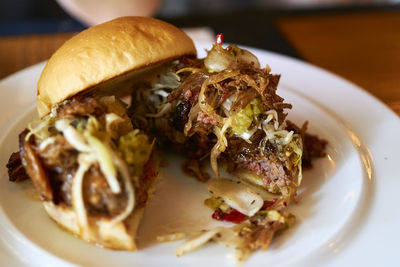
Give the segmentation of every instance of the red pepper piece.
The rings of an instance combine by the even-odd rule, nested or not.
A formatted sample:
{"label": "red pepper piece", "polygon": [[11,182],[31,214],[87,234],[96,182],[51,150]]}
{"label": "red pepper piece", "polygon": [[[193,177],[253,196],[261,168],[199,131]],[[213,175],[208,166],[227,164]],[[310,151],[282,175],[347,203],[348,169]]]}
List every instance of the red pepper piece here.
{"label": "red pepper piece", "polygon": [[278,199],[274,199],[270,201],[264,201],[264,203],[261,209],[262,210],[266,209],[274,204],[277,200]]}
{"label": "red pepper piece", "polygon": [[216,209],[212,215],[212,218],[218,220],[226,221],[235,223],[239,223],[245,220],[248,217],[244,214],[243,214],[235,209],[233,209],[228,213],[224,213],[219,209]]}
{"label": "red pepper piece", "polygon": [[216,43],[220,45],[224,44],[223,43],[223,34],[221,33],[217,35],[216,38]]}
{"label": "red pepper piece", "polygon": [[217,211],[216,209],[212,215],[212,218],[217,220],[221,220],[223,215],[223,212],[219,209],[217,209]]}
{"label": "red pepper piece", "polygon": [[235,223],[239,223],[245,220],[247,216],[244,214],[243,214],[235,209],[233,209],[228,213],[223,214],[223,220]]}

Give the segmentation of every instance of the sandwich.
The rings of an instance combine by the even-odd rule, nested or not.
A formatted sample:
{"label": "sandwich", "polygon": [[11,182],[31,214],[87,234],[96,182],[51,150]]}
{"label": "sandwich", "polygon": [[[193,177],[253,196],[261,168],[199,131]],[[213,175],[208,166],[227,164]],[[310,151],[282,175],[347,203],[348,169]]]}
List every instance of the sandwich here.
{"label": "sandwich", "polygon": [[165,67],[166,63],[182,57],[195,57],[196,51],[192,41],[184,32],[169,24],[152,18],[134,17],[123,17],[90,28],[76,35],[60,47],[50,58],[41,74],[37,87],[37,108],[39,119],[31,122],[19,136],[19,151],[11,155],[8,165],[10,180],[17,181],[30,178],[40,194],[43,205],[48,215],[63,228],[71,232],[82,239],[110,249],[127,250],[137,250],[135,237],[146,203],[154,188],[158,170],[158,161],[154,149],[154,139],[132,124],[127,105],[120,99],[131,94],[137,81],[142,82]]}
{"label": "sandwich", "polygon": [[[202,59],[196,58],[196,51],[191,39],[174,26],[152,18],[124,17],[87,29],[69,40],[50,58],[38,82],[37,107],[40,119],[30,123],[20,136],[20,151],[12,155],[8,165],[11,180],[18,181],[28,176],[39,190],[47,213],[60,225],[85,240],[96,243],[108,248],[136,250],[135,236],[142,213],[155,182],[157,173],[155,148],[173,149],[186,157],[185,170],[207,185],[211,195],[204,203],[213,209],[213,218],[237,223],[233,228],[216,228],[196,235],[178,248],[177,255],[188,252],[212,240],[237,247],[241,260],[259,248],[266,249],[276,232],[284,230],[294,222],[294,216],[285,211],[285,207],[296,198],[296,191],[302,180],[302,167],[307,153],[305,126],[299,127],[286,120],[287,110],[291,108],[277,92],[280,75],[272,74],[269,66],[261,66],[255,55],[234,45],[223,46],[223,35],[217,35],[217,41]],[[223,169],[237,177],[235,181],[223,179],[221,173]],[[324,143],[320,142],[319,150],[323,156]],[[207,161],[211,167],[212,174],[206,171]],[[313,138],[313,144],[318,144],[318,138]]]}

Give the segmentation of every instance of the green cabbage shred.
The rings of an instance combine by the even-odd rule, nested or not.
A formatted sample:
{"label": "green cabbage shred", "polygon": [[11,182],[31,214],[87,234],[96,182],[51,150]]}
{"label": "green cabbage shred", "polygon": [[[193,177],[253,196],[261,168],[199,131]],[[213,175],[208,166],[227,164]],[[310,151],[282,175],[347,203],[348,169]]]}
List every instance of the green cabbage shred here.
{"label": "green cabbage shred", "polygon": [[152,149],[152,144],[147,136],[143,133],[136,129],[123,136],[120,137],[119,142],[119,149],[122,153],[125,160],[132,168],[133,171],[136,172],[135,175],[140,177],[142,173],[137,173],[143,171],[143,166],[148,162]]}
{"label": "green cabbage shred", "polygon": [[261,101],[257,98],[251,101],[246,107],[242,109],[237,113],[232,115],[232,121],[231,128],[234,133],[238,135],[241,135],[249,130],[249,128],[253,122],[262,112],[262,106]]}

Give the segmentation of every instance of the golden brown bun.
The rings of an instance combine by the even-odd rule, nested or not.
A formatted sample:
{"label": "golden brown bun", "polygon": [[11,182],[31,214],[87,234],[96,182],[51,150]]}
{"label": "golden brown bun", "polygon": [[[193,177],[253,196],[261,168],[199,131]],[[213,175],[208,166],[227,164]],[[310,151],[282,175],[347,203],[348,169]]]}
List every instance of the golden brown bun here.
{"label": "golden brown bun", "polygon": [[89,216],[88,219],[95,228],[92,228],[90,233],[83,233],[79,226],[76,214],[71,207],[60,205],[56,205],[50,201],[45,201],[43,204],[48,215],[63,228],[75,234],[80,238],[86,241],[100,245],[103,247],[118,250],[128,250],[133,251],[137,250],[136,235],[137,230],[144,211],[144,207],[136,208],[132,214],[127,219],[121,222],[111,224],[109,219],[105,218],[93,218]]}
{"label": "golden brown bun", "polygon": [[[37,86],[37,107],[40,118],[48,114],[53,106],[71,97],[88,89],[92,89],[98,85],[103,85],[111,82],[114,86],[119,84],[114,81],[126,76],[138,76],[131,73],[136,70],[141,69],[178,58],[185,55],[197,55],[193,42],[184,32],[172,25],[154,18],[142,17],[122,17],[105,23],[94,26],[78,34],[63,44],[50,58],[42,73]],[[108,84],[105,88],[112,88]]]}

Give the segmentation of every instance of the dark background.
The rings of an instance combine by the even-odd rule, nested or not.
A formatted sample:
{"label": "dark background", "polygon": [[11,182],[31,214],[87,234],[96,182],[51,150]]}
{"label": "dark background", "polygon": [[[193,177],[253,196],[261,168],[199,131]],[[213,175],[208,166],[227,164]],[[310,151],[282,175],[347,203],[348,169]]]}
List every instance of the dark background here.
{"label": "dark background", "polygon": [[[357,1],[345,3],[341,1],[334,5],[293,5],[287,4],[283,5],[278,1],[264,1],[250,0],[246,1],[230,0],[225,0],[226,5],[222,9],[221,4],[208,6],[206,1],[176,0],[164,1],[155,17],[165,20],[179,27],[187,27],[208,26],[218,33],[223,32],[225,41],[264,49],[288,55],[294,57],[298,57],[296,53],[282,36],[275,26],[276,18],[291,16],[299,16],[313,14],[323,14],[374,11],[378,10],[384,12],[398,10],[400,6],[389,1]],[[70,16],[53,0],[0,0],[0,36],[10,36],[32,34],[64,32],[79,32],[87,27]],[[191,4],[185,5],[185,10],[181,7],[174,14],[174,4],[181,4],[187,1]]]}

